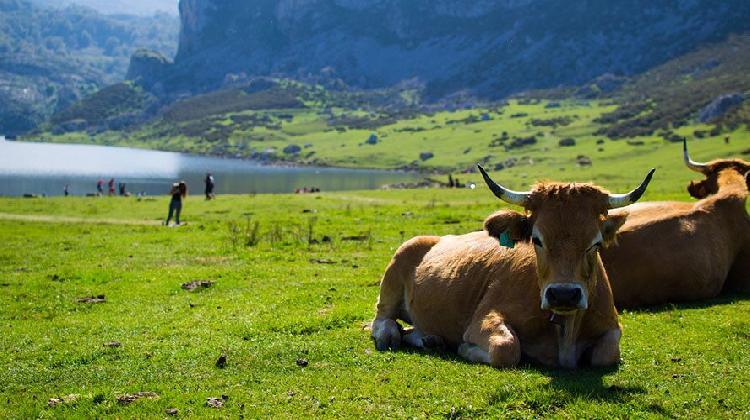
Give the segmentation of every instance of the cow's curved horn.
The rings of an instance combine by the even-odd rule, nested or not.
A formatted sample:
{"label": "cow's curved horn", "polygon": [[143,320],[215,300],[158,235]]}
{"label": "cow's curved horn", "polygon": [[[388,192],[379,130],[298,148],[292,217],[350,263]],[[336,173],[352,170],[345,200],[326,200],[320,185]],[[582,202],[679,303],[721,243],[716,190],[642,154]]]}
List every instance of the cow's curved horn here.
{"label": "cow's curved horn", "polygon": [[508,203],[523,206],[530,194],[529,192],[518,192],[510,190],[496,183],[491,179],[482,166],[478,164],[477,166],[481,173],[486,183],[495,196]]}
{"label": "cow's curved horn", "polygon": [[708,169],[707,164],[693,161],[690,157],[688,152],[687,143],[686,139],[683,139],[683,148],[684,154],[683,152],[684,161],[687,167],[692,170],[699,173],[706,174]]}
{"label": "cow's curved horn", "polygon": [[626,206],[637,202],[641,197],[649,184],[656,169],[652,168],[645,178],[641,185],[632,191],[626,194],[610,194],[609,199],[609,208],[612,209]]}

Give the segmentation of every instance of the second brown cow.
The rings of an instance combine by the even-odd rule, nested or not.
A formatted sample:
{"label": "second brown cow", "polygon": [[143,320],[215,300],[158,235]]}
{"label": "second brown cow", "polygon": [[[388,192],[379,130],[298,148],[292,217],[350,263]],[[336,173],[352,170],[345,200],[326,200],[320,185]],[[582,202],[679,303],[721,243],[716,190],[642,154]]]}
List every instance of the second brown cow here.
{"label": "second brown cow", "polygon": [[716,296],[723,290],[750,291],[750,220],[745,207],[748,194],[750,164],[737,159],[718,160],[707,163],[699,163],[691,160],[684,142],[684,161],[689,168],[704,175],[704,180],[691,182],[687,189],[693,197],[700,199],[697,203],[677,202],[644,202],[618,209],[613,214],[627,215],[627,221],[617,234],[616,244],[601,253],[612,285],[615,302],[618,307],[629,307],[708,299]]}

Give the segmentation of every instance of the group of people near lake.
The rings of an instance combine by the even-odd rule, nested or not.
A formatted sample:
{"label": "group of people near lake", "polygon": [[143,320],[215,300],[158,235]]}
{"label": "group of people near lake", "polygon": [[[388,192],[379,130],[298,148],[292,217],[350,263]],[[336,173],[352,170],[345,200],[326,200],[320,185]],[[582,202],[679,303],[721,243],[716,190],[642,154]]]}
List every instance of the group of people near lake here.
{"label": "group of people near lake", "polygon": [[[117,191],[120,196],[131,196],[127,189],[126,183],[120,182],[117,186]],[[104,196],[104,185],[105,183],[103,179],[99,179],[96,184],[96,196]],[[111,178],[107,183],[108,189],[107,191],[109,196],[115,196],[115,178]],[[71,189],[70,184],[65,184],[63,189],[63,193],[66,198],[71,194]]]}
{"label": "group of people near lake", "polygon": [[[167,218],[164,224],[168,226],[174,218],[175,226],[181,225],[180,217],[182,210],[183,200],[187,197],[188,189],[186,182],[184,180],[173,183],[169,191],[170,198]],[[115,178],[110,178],[107,183],[101,178],[96,181],[96,196],[103,196],[105,193],[105,184],[107,188],[107,193],[110,197],[115,195]],[[204,179],[205,189],[205,200],[216,200],[215,190],[216,182],[212,173],[207,173]],[[127,189],[126,183],[121,182],[117,184],[117,191],[120,196],[131,196]],[[63,191],[65,197],[71,195],[70,184],[65,184]]]}
{"label": "group of people near lake", "polygon": [[311,187],[303,186],[305,187],[295,189],[294,192],[296,194],[319,193],[321,192],[320,188],[316,187]]}
{"label": "group of people near lake", "polygon": [[[110,179],[107,183],[108,188],[107,191],[109,196],[113,196],[115,193],[115,180],[114,178],[110,178]],[[96,186],[98,195],[104,195],[104,180],[100,178],[97,182]]]}
{"label": "group of people near lake", "polygon": [[[107,183],[107,192],[109,196],[115,196],[115,179],[111,177]],[[131,196],[127,191],[126,184],[121,182],[117,184],[117,191],[120,196]],[[96,184],[97,195],[100,196],[104,195],[104,180],[100,178]],[[64,190],[65,196],[68,196],[70,192],[69,189],[69,184],[66,184]]]}

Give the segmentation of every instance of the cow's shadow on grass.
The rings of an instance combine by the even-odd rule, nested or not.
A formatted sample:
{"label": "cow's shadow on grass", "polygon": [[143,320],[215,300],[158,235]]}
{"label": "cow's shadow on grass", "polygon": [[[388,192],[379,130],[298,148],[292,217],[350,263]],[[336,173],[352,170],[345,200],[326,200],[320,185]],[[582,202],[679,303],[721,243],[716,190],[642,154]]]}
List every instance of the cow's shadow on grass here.
{"label": "cow's shadow on grass", "polygon": [[[616,372],[619,367],[603,368],[582,367],[575,370],[553,369],[527,364],[520,368],[536,371],[550,378],[549,382],[541,387],[541,393],[552,395],[557,405],[562,406],[572,403],[578,399],[582,399],[588,402],[597,402],[617,404],[627,404],[638,395],[646,393],[644,388],[637,386],[628,386],[616,384],[605,384],[604,379],[605,375]],[[654,407],[653,411],[657,414],[667,415],[660,407]]]}
{"label": "cow's shadow on grass", "polygon": [[725,293],[715,298],[693,302],[673,303],[649,306],[643,306],[623,309],[626,311],[632,313],[656,313],[686,309],[703,309],[715,306],[732,304],[744,301],[750,300],[750,293],[737,293]]}
{"label": "cow's shadow on grass", "polygon": [[[514,380],[500,379],[496,382],[490,382],[490,391],[487,401],[487,405],[532,412],[538,416],[548,415],[580,400],[590,403],[619,404],[632,404],[634,399],[647,392],[643,387],[623,385],[615,383],[606,384],[604,378],[609,374],[617,372],[620,367],[616,366],[608,368],[595,368],[585,365],[574,370],[546,368],[523,358],[519,367],[507,371],[509,375],[537,373],[550,379],[547,383],[540,384],[524,379]],[[397,352],[422,355],[426,357],[438,357],[445,360],[475,366],[477,365],[462,358],[452,348],[434,349],[418,349],[410,347],[402,347]],[[669,412],[659,404],[653,403],[639,409],[660,416],[671,416]]]}

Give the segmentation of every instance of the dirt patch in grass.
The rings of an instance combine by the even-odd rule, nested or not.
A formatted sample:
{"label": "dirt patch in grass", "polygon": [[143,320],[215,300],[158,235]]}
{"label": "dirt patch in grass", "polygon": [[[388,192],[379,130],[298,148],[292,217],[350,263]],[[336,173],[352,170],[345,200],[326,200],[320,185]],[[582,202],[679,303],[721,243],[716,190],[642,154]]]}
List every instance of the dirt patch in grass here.
{"label": "dirt patch in grass", "polygon": [[193,281],[181,284],[182,289],[190,291],[205,289],[212,287],[215,283],[211,281],[207,280],[193,280]]}
{"label": "dirt patch in grass", "polygon": [[56,215],[38,215],[16,214],[0,213],[0,220],[22,221],[27,222],[54,223],[81,224],[108,225],[125,225],[156,226],[160,225],[162,221],[136,220],[131,220],[107,218],[106,219],[96,218],[87,218]]}
{"label": "dirt patch in grass", "polygon": [[206,402],[207,406],[211,407],[212,408],[219,408],[223,407],[224,403],[230,398],[226,395],[223,395],[219,398],[215,397],[211,397],[207,398]]}
{"label": "dirt patch in grass", "polygon": [[92,304],[96,304],[105,303],[106,299],[105,295],[100,295],[86,297],[82,297],[77,299],[77,303]]}
{"label": "dirt patch in grass", "polygon": [[129,404],[136,401],[140,399],[155,399],[160,398],[158,394],[154,392],[142,391],[134,394],[126,394],[117,396],[117,402],[124,405]]}
{"label": "dirt patch in grass", "polygon": [[80,396],[77,394],[72,394],[62,397],[58,397],[50,398],[46,404],[50,407],[55,407],[59,405],[75,402]]}

